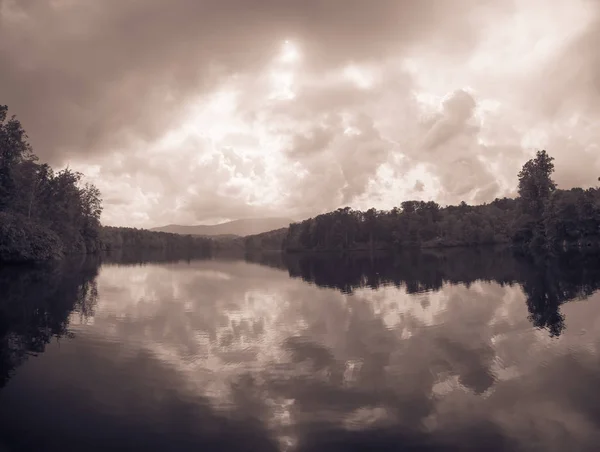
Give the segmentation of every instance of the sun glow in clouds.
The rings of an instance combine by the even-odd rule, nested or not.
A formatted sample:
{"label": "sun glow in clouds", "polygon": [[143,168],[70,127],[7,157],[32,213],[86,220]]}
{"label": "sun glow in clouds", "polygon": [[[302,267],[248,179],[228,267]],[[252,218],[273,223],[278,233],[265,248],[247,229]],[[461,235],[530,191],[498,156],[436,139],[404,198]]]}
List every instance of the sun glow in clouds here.
{"label": "sun glow in clouds", "polygon": [[354,83],[358,88],[363,89],[369,89],[373,87],[375,81],[373,74],[363,68],[360,68],[356,66],[351,65],[346,67],[343,71],[344,77]]}
{"label": "sun glow in clouds", "polygon": [[284,63],[295,63],[299,61],[301,57],[300,53],[297,47],[292,43],[288,40],[285,40],[283,46],[281,54],[279,60]]}
{"label": "sun glow in clouds", "polygon": [[237,94],[233,91],[224,90],[214,94],[208,104],[208,108],[209,110],[219,114],[230,114],[234,112],[236,108],[236,100]]}
{"label": "sun glow in clouds", "polygon": [[[475,194],[477,190],[464,194],[464,190],[477,186],[482,192],[481,181],[473,179],[471,185],[459,183],[470,170],[458,164],[457,174],[451,175],[444,170],[445,160],[439,161],[418,150],[427,134],[447,132],[442,155],[451,163],[455,154],[472,161],[475,169],[489,170],[504,193],[515,185],[506,168],[519,157],[520,148],[544,147],[555,134],[582,136],[582,121],[562,125],[568,130],[550,133],[548,123],[535,123],[526,107],[524,112],[517,96],[526,78],[525,73],[539,67],[569,41],[567,37],[583,29],[585,16],[590,10],[577,0],[575,9],[567,0],[557,0],[556,8],[537,11],[543,0],[529,0],[505,21],[492,22],[471,53],[455,62],[452,58],[440,60],[435,54],[411,49],[380,61],[347,58],[325,68],[304,64],[309,56],[301,41],[290,39],[269,42],[270,58],[253,73],[242,73],[223,79],[216,91],[191,100],[186,107],[187,119],[165,136],[158,146],[161,154],[179,153],[182,164],[201,170],[213,167],[220,188],[210,189],[200,186],[185,199],[201,199],[215,192],[224,200],[243,201],[244,206],[275,207],[284,210],[298,203],[293,191],[310,190],[314,168],[309,157],[301,161],[285,153],[292,136],[322,123],[324,129],[335,129],[323,118],[351,116],[363,110],[392,150],[378,168],[372,169],[368,165],[353,172],[368,181],[348,204],[359,208],[392,208],[401,199],[420,199],[454,203]],[[334,142],[360,142],[360,127],[345,118],[335,132]],[[338,168],[344,159],[328,148],[322,149],[309,143],[314,148],[305,154],[322,159],[322,168]],[[213,158],[232,149],[240,158],[238,163],[221,162],[211,166]],[[331,183],[322,183],[332,193],[349,185],[344,176]],[[469,94],[456,103],[445,104],[461,89]],[[141,206],[154,206],[157,201],[148,194]],[[557,34],[552,32],[564,18],[570,20]],[[593,142],[597,130],[592,130],[588,141]],[[514,32],[507,34],[507,24],[513,25]],[[429,131],[436,122],[440,123],[436,131]],[[252,172],[253,163],[263,170]],[[121,213],[110,212],[111,217],[120,217]],[[152,192],[150,182],[144,193]],[[314,118],[310,113],[309,108],[315,108]]]}
{"label": "sun glow in clouds", "polygon": [[157,142],[155,147],[157,151],[170,153],[173,147],[181,146],[189,137],[195,137],[217,142],[229,134],[243,132],[244,126],[235,117],[239,92],[231,88],[224,88],[208,96],[202,96],[199,100],[191,102],[188,106],[187,119],[177,128],[169,131]]}
{"label": "sun glow in clouds", "polygon": [[[222,198],[234,199],[246,205],[259,208],[281,204],[286,195],[279,183],[282,171],[286,166],[286,158],[277,151],[281,148],[281,138],[269,131],[269,124],[260,119],[250,122],[238,111],[246,99],[243,82],[249,79],[241,77],[233,77],[224,81],[218,89],[190,100],[183,107],[186,118],[175,128],[168,131],[150,148],[140,149],[139,154],[150,152],[153,158],[163,158],[176,153],[179,166],[201,171],[205,168],[212,168],[219,185],[210,189]],[[256,84],[252,107],[258,111],[265,102],[287,102],[295,98],[296,73],[300,56],[299,49],[287,40],[269,63],[251,80]],[[175,198],[174,211],[180,210],[191,200],[207,196],[206,188],[185,174],[179,183],[185,192]],[[154,182],[147,176],[137,183],[144,183],[144,188],[136,199],[135,204],[146,210],[155,209],[159,201],[150,188]],[[104,219],[123,218],[122,206],[109,207],[104,214]],[[232,164],[218,157],[231,148],[239,158]],[[256,174],[250,169],[254,164],[265,169]],[[139,225],[149,219],[145,217],[133,220]],[[165,163],[165,169],[176,175],[178,170],[174,170]],[[112,183],[107,182],[100,188],[112,192],[108,188]],[[183,216],[175,221],[186,222],[191,220]]]}
{"label": "sun glow in clouds", "polygon": [[270,78],[272,85],[272,90],[268,97],[271,100],[289,100],[293,99],[297,96],[293,90],[295,79],[294,69],[301,57],[298,48],[287,39],[283,44],[279,57],[275,62],[274,66],[270,74]]}
{"label": "sun glow in clouds", "polygon": [[269,96],[269,99],[288,100],[294,99],[296,95],[293,90],[294,80],[294,73],[287,71],[274,71],[271,75],[271,80],[273,85],[273,89]]}

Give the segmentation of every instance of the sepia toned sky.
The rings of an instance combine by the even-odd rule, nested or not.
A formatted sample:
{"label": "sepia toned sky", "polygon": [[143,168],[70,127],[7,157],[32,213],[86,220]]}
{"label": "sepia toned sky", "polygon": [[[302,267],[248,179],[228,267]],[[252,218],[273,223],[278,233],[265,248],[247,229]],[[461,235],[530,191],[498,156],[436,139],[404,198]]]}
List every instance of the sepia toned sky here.
{"label": "sepia toned sky", "polygon": [[193,224],[248,217],[283,216],[299,219],[347,205],[358,208],[390,208],[408,199],[479,203],[515,194],[517,170],[538,149],[545,148],[556,160],[555,179],[561,188],[596,186],[600,170],[600,55],[594,43],[600,42],[600,2],[593,0],[193,0],[0,0],[0,102],[21,120],[39,157],[58,168],[68,165],[85,173],[102,191],[104,199],[103,223],[148,228],[170,223]]}

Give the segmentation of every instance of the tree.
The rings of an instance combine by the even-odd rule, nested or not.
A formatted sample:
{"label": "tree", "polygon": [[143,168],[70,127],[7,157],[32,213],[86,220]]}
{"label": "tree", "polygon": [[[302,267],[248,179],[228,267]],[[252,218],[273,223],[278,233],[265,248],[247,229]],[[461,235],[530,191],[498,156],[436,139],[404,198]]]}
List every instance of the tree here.
{"label": "tree", "polygon": [[361,250],[377,248],[398,249],[405,247],[462,246],[508,243],[512,240],[515,244],[535,248],[571,245],[591,247],[596,243],[600,245],[600,188],[559,190],[551,177],[554,170],[553,158],[544,151],[538,151],[536,156],[525,164],[519,174],[519,199],[497,198],[489,204],[469,205],[463,201],[459,205],[442,207],[433,201],[408,200],[388,211],[379,211],[374,208],[362,212],[348,208],[339,209],[290,226],[282,245],[284,250],[296,251],[305,250]]}
{"label": "tree", "polygon": [[[37,163],[38,159],[27,140],[27,134],[15,116],[8,118],[8,107],[0,105],[0,212],[4,213],[4,223],[14,226],[15,237],[23,237],[22,230],[32,231],[23,243],[16,240],[5,244],[4,255],[24,255],[24,246],[31,247],[41,252],[43,243],[37,240],[43,236],[34,231],[42,230],[58,236],[62,251],[88,252],[97,250],[100,243],[100,215],[102,211],[101,197],[98,189],[92,184],[81,185],[82,174],[66,169],[55,173],[49,165]],[[26,228],[25,223],[31,223]]]}
{"label": "tree", "polygon": [[369,247],[370,250],[373,250],[374,237],[377,225],[378,219],[378,213],[375,208],[371,208],[364,213],[364,223],[368,239]]}
{"label": "tree", "polygon": [[541,150],[536,152],[536,158],[527,161],[518,175],[519,180],[518,189],[522,216],[525,216],[532,219],[526,222],[518,221],[522,225],[519,229],[519,233],[514,238],[534,247],[546,246],[547,244],[543,219],[545,210],[551,195],[556,189],[556,185],[551,176],[554,171],[553,158],[549,156],[545,150]]}
{"label": "tree", "polygon": [[537,151],[535,158],[527,161],[518,175],[519,180],[518,191],[521,198],[522,206],[537,219],[541,218],[543,213],[544,207],[552,192],[556,191],[556,185],[551,176],[554,171],[554,158],[549,156],[545,150]]}
{"label": "tree", "polygon": [[8,210],[18,203],[17,197],[23,193],[18,184],[18,178],[17,173],[19,166],[26,162],[34,163],[38,158],[33,154],[32,149],[27,140],[27,136],[20,122],[13,116],[8,119],[8,107],[4,105],[0,105],[0,210]]}

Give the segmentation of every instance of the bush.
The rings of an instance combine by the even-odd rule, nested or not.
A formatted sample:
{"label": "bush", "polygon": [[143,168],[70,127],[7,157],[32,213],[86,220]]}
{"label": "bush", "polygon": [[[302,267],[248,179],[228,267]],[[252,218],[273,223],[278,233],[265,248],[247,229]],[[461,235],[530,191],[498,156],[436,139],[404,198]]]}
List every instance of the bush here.
{"label": "bush", "polygon": [[4,212],[0,212],[0,262],[21,262],[44,261],[58,259],[62,258],[64,254],[62,242],[57,235],[53,232],[29,221],[25,218],[17,214],[11,214]]}

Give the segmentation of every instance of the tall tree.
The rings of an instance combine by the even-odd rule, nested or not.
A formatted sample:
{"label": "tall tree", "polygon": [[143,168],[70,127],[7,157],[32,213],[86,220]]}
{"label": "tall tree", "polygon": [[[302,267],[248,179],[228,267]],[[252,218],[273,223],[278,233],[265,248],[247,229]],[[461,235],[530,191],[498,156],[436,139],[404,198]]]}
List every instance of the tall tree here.
{"label": "tall tree", "polygon": [[33,162],[38,159],[33,153],[30,145],[27,140],[27,136],[21,124],[14,115],[8,118],[8,107],[4,105],[0,105],[0,210],[6,210],[12,208],[18,201],[16,198],[24,191],[19,189],[17,171],[20,165],[26,162]]}
{"label": "tall tree", "polygon": [[518,219],[515,238],[531,246],[538,247],[548,245],[543,220],[546,207],[552,194],[556,189],[556,185],[551,176],[554,171],[553,157],[549,156],[545,150],[537,151],[535,158],[527,161],[518,175],[519,182],[518,189],[520,197],[521,215]]}
{"label": "tall tree", "polygon": [[[31,148],[25,131],[15,116],[8,117],[8,108],[0,104],[0,211],[4,216],[4,224],[7,229],[9,224],[17,231],[14,236],[4,232],[5,237],[21,237],[25,223],[35,224],[40,230],[50,233],[53,237],[58,236],[57,242],[61,249],[51,254],[57,255],[64,251],[95,251],[99,246],[100,216],[102,208],[99,190],[91,184],[81,185],[82,174],[67,169],[54,173],[50,165],[37,163],[38,159]],[[46,245],[36,242],[39,234],[32,232],[25,241],[7,241],[5,249],[10,256],[28,256],[28,250],[42,250]]]}
{"label": "tall tree", "polygon": [[519,183],[518,190],[524,209],[537,219],[541,218],[543,213],[544,207],[551,194],[556,190],[556,185],[551,176],[554,171],[554,158],[549,156],[545,150],[541,150],[536,152],[536,158],[527,161],[518,175]]}

